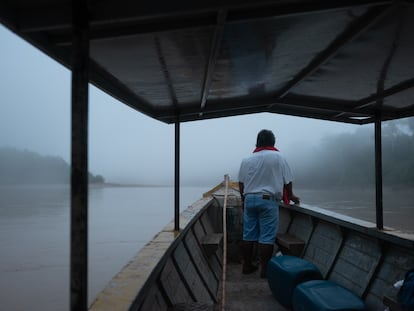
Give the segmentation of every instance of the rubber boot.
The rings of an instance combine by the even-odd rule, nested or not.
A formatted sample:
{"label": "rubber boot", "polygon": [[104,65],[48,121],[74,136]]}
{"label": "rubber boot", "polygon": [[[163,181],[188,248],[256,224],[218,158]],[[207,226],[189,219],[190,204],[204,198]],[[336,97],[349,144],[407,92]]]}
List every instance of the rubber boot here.
{"label": "rubber boot", "polygon": [[252,263],[252,259],[254,242],[250,241],[242,241],[242,252],[243,262],[242,273],[245,274],[250,274],[254,272],[258,269],[258,267],[253,265]]}
{"label": "rubber boot", "polygon": [[271,244],[261,244],[260,242],[259,246],[260,260],[261,268],[260,277],[262,278],[266,278],[267,268],[268,263],[271,258],[273,254],[273,245]]}

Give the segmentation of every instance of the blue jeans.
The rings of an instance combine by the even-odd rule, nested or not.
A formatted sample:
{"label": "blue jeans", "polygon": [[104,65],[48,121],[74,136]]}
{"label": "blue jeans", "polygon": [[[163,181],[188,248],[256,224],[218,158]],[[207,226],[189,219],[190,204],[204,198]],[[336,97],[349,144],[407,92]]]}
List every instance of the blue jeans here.
{"label": "blue jeans", "polygon": [[279,214],[279,201],[273,198],[269,199],[263,199],[263,194],[246,194],[244,202],[243,231],[243,240],[248,241],[257,241],[263,244],[274,244],[278,228]]}

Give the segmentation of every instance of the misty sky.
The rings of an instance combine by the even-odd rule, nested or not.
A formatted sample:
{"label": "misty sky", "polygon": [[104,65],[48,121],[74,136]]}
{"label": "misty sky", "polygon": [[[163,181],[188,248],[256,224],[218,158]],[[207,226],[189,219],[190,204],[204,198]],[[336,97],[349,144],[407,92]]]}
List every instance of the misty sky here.
{"label": "misty sky", "polygon": [[[34,151],[44,155],[60,156],[70,162],[70,72],[66,69],[0,25],[0,91],[1,97],[0,120],[0,147],[12,147]],[[225,174],[229,174],[232,180],[237,180],[237,172],[241,159],[249,154],[254,148],[257,132],[264,128],[272,130],[276,136],[276,145],[288,158],[294,171],[296,161],[313,156],[308,150],[317,149],[322,138],[328,135],[344,132],[354,132],[359,126],[266,113],[185,123],[181,123],[181,184],[199,184],[212,186],[220,182]],[[90,90],[89,117],[89,170],[94,174],[102,174],[108,182],[172,184],[174,173],[174,125],[169,125],[152,119],[130,108],[92,86]]]}

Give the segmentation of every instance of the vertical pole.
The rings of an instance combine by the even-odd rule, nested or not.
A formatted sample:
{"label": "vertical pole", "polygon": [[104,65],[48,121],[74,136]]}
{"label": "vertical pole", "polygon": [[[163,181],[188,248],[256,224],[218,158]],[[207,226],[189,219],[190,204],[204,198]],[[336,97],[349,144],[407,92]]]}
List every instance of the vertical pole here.
{"label": "vertical pole", "polygon": [[377,229],[382,230],[383,228],[383,194],[382,171],[382,137],[381,118],[381,114],[378,112],[375,119],[375,169],[376,191],[376,223]]}
{"label": "vertical pole", "polygon": [[225,311],[226,300],[226,286],[227,280],[226,282],[227,266],[227,206],[228,196],[229,180],[229,176],[226,174],[224,177],[225,193],[224,197],[223,210],[223,215],[222,213],[223,221],[223,257],[222,262],[223,260],[222,279],[222,283],[221,304],[221,311]]}
{"label": "vertical pole", "polygon": [[88,180],[88,168],[87,164],[88,160],[87,150],[88,128],[88,68],[89,50],[87,1],[81,0],[75,0],[72,2],[73,18],[72,75],[72,91],[71,148],[71,245],[70,249],[71,253],[70,274],[70,310],[75,311],[87,311],[87,220]]}
{"label": "vertical pole", "polygon": [[180,208],[179,204],[180,200],[180,165],[180,122],[176,120],[175,125],[175,176],[174,191],[175,195],[174,206],[174,230],[177,234],[180,230],[179,217]]}

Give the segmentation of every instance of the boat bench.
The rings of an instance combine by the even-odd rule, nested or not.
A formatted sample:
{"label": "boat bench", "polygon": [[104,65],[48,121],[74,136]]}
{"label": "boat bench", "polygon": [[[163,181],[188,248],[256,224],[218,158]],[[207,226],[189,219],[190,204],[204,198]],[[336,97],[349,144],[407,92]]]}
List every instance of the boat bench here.
{"label": "boat bench", "polygon": [[281,233],[277,235],[276,239],[276,243],[283,254],[285,254],[294,256],[301,257],[305,247],[305,241],[304,241],[297,237],[288,233]]}
{"label": "boat bench", "polygon": [[223,234],[221,233],[211,233],[213,234],[208,234],[204,236],[201,240],[201,244],[203,248],[203,249],[208,257],[215,253],[218,249],[223,239]]}

